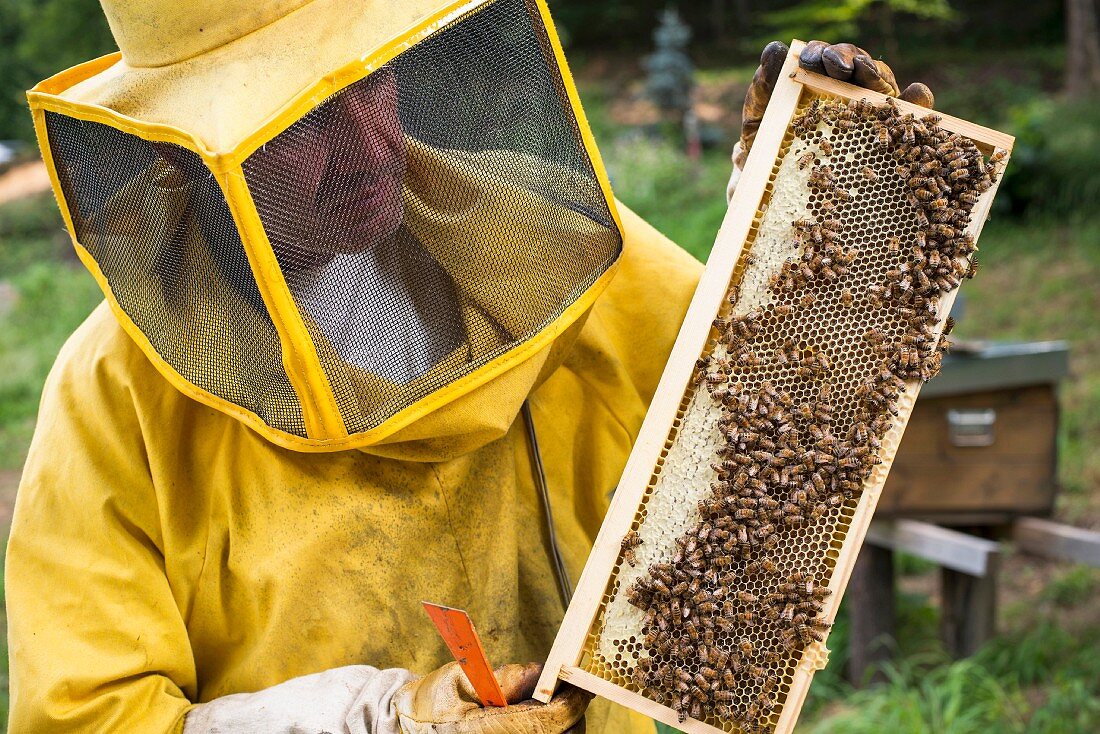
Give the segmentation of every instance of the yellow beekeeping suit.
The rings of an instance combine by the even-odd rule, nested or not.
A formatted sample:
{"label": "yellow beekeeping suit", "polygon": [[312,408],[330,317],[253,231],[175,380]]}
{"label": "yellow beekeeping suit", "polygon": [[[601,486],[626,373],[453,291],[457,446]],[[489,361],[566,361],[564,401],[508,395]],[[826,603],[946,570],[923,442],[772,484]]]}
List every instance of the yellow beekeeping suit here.
{"label": "yellow beekeeping suit", "polygon": [[[443,423],[427,423],[435,434],[372,448],[313,454],[280,448],[230,416],[185,396],[161,376],[102,304],[65,346],[46,386],[37,429],[18,497],[7,560],[13,732],[92,731],[177,732],[190,705],[233,693],[260,690],[299,675],[357,663],[427,672],[450,658],[418,604],[425,599],[469,609],[493,662],[544,660],[562,617],[521,420],[507,374]],[[622,206],[624,233],[622,263],[557,367],[529,395],[565,564],[575,580],[582,569],[677,332],[702,267]],[[652,721],[596,702],[588,711],[590,733],[652,732]]]}

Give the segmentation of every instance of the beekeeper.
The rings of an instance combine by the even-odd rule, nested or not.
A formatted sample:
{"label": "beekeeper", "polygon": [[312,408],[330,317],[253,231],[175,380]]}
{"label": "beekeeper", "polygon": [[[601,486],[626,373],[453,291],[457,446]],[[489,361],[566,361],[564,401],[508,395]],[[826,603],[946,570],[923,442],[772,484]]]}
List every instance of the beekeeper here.
{"label": "beekeeper", "polygon": [[[613,198],[541,0],[377,0],[350,5],[332,0],[102,1],[120,52],[47,79],[29,94],[40,144],[78,253],[107,296],[64,347],[48,380],[16,507],[7,559],[12,732],[564,732],[582,721],[590,696],[567,686],[546,707],[530,702],[538,665],[506,665],[498,675],[513,707],[483,710],[419,606],[425,599],[469,609],[492,661],[542,661],[562,618],[569,582],[582,568],[701,272],[698,264]],[[804,63],[896,94],[890,72],[854,47],[811,44]],[[787,49],[770,45],[748,98],[739,167]],[[587,716],[589,732],[652,732],[652,722],[626,710],[593,704]]]}

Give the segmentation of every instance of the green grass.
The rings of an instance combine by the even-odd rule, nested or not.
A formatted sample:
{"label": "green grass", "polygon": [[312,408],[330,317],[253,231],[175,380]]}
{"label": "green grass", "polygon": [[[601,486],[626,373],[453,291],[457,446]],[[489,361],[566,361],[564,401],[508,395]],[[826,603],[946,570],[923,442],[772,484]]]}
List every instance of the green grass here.
{"label": "green grass", "polygon": [[642,137],[614,140],[603,148],[616,194],[623,202],[643,216],[656,228],[700,260],[704,260],[709,252],[726,211],[725,189],[730,171],[729,154],[707,152],[696,162],[689,161],[671,144]]}
{"label": "green grass", "polygon": [[1091,600],[1100,599],[1100,569],[1096,569],[1085,566],[1076,566],[1067,570],[1050,581],[1040,595],[1041,600],[1049,602],[1060,608],[1070,608],[1085,604]]}
{"label": "green grass", "polygon": [[92,278],[75,262],[35,262],[5,281],[8,303],[0,308],[0,374],[5,375],[0,387],[0,469],[18,469],[22,464],[33,429],[42,385],[60,347],[68,336],[102,297]]}
{"label": "green grass", "polygon": [[838,686],[828,706],[808,713],[801,729],[811,734],[842,732],[849,734],[974,734],[996,732],[1027,734],[1071,734],[1100,731],[1100,663],[1095,652],[1099,636],[1095,631],[1076,636],[1048,622],[1041,622],[993,641],[968,660],[951,661],[938,649],[903,656],[884,668],[886,683],[862,691]]}
{"label": "green grass", "polygon": [[0,205],[0,373],[5,376],[0,385],[0,470],[15,470],[22,465],[33,429],[42,385],[61,345],[102,297],[95,283],[73,254],[52,196],[44,195]]}

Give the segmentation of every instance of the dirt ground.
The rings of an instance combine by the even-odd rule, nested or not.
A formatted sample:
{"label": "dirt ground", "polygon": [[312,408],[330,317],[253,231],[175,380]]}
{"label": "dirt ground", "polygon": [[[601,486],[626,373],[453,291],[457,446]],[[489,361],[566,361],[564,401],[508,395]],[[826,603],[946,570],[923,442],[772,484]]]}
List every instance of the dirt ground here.
{"label": "dirt ground", "polygon": [[14,167],[0,176],[0,203],[44,192],[50,190],[51,186],[48,174],[45,165],[40,161],[32,161]]}

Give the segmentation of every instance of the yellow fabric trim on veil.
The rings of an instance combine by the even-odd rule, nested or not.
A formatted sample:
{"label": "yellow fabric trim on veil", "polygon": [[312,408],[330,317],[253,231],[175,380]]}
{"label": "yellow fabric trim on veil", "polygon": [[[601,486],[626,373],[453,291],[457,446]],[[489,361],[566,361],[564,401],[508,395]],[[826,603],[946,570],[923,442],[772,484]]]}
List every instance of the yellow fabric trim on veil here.
{"label": "yellow fabric trim on veil", "polygon": [[[328,97],[364,77],[446,23],[490,4],[485,0],[441,4],[418,1],[416,8],[436,7],[385,43],[322,75],[252,127],[228,149],[210,141],[225,138],[226,130],[210,138],[203,127],[195,131],[174,110],[193,108],[204,126],[231,115],[233,131],[246,129],[243,117],[254,113],[248,106],[227,108],[213,118],[195,98],[172,101],[174,79],[187,67],[204,68],[214,59],[188,59],[163,68],[128,68],[117,54],[82,64],[43,82],[29,93],[40,145],[49,163],[49,145],[43,120],[45,110],[104,124],[146,140],[172,143],[196,152],[218,180],[233,214],[277,333],[287,373],[301,405],[308,438],[274,428],[253,412],[193,384],[164,359],[119,304],[96,260],[77,242],[56,172],[50,167],[55,192],[80,256],[102,287],[120,322],[165,377],[185,394],[236,417],[277,445],[301,451],[327,451],[368,446],[430,433],[430,425],[445,425],[452,419],[448,405],[478,392],[492,380],[512,373],[499,403],[516,408],[545,370],[554,340],[582,318],[612,279],[618,262],[586,262],[598,248],[586,246],[622,227],[608,179],[543,0],[536,0],[576,121],[583,148],[595,171],[595,182],[562,165],[508,151],[472,152],[436,149],[410,138],[405,193],[406,227],[460,287],[459,302],[466,333],[499,331],[500,342],[465,343],[407,388],[441,373],[445,366],[486,357],[490,361],[398,411],[373,428],[348,436],[321,359],[332,352],[321,331],[296,309],[282,274],[270,264],[274,260],[239,169],[245,157]],[[612,219],[556,199],[546,177],[591,192],[591,201],[605,201]],[[600,274],[580,294],[566,291],[577,287],[546,274],[550,251],[573,271]],[[276,22],[225,47],[241,64],[246,62],[245,48],[290,27]],[[112,107],[126,89],[142,105],[120,108],[142,116],[155,108],[176,124],[144,121]],[[316,1],[293,11],[320,21],[330,3]],[[533,308],[516,308],[519,293],[540,299]],[[348,365],[364,383],[386,380]],[[561,302],[569,305],[548,323],[540,323]],[[483,243],[458,250],[447,245],[454,242]],[[510,337],[528,336],[505,351]],[[552,223],[550,228],[532,226],[539,219]],[[508,183],[502,185],[500,170],[508,171]],[[488,264],[510,262],[508,269]]]}

